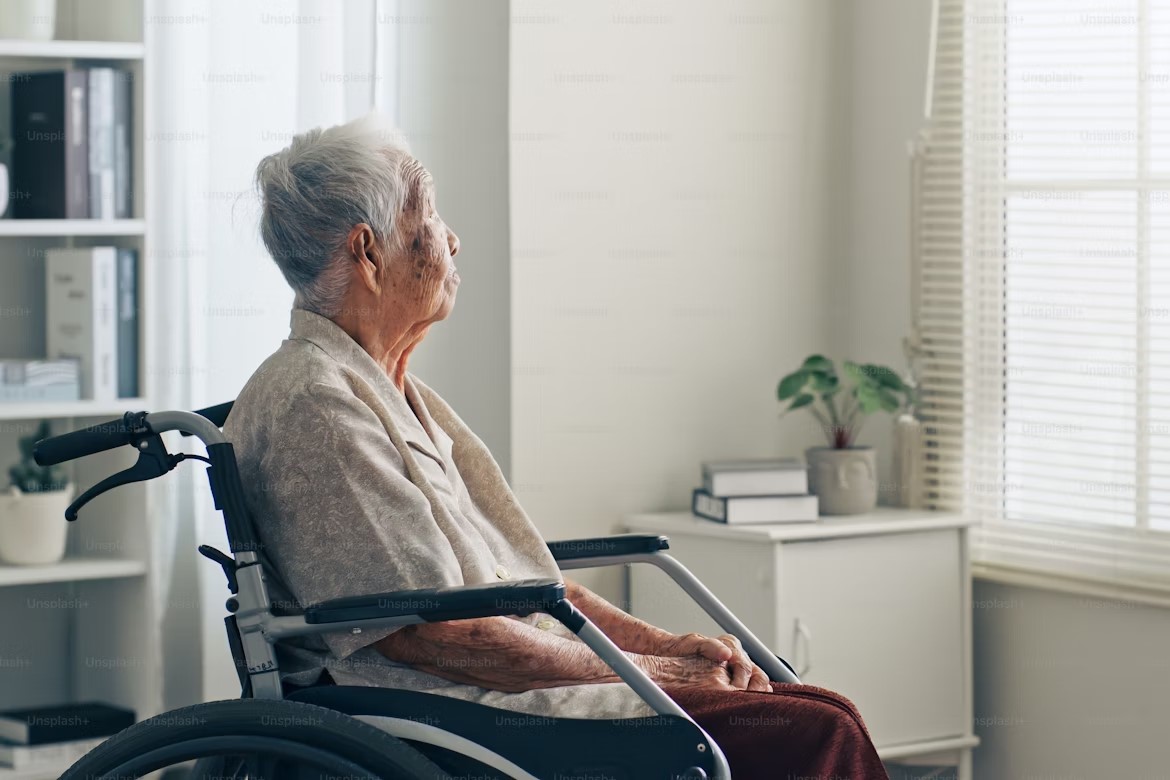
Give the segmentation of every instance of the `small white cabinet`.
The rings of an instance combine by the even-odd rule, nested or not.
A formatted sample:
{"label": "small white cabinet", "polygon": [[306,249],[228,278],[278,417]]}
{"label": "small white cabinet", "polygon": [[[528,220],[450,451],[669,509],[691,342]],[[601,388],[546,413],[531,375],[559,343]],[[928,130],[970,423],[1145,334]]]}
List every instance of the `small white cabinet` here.
{"label": "small white cabinet", "polygon": [[[973,734],[971,683],[971,579],[967,548],[967,523],[961,516],[916,510],[880,509],[871,514],[787,525],[727,526],[682,513],[642,514],[627,518],[627,531],[664,534],[672,540],[669,552],[701,579],[759,638],[792,664],[804,682],[833,689],[855,701],[884,760],[957,765],[959,778],[970,778],[970,751],[979,741]],[[673,632],[723,633],[661,570],[637,563],[628,567],[630,613]]]}

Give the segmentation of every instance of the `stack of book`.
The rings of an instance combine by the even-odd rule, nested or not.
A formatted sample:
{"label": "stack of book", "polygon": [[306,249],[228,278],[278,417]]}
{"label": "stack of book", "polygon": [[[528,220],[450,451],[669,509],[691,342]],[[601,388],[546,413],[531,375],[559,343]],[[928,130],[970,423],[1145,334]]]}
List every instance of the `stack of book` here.
{"label": "stack of book", "polygon": [[112,735],[135,723],[135,713],[131,710],[103,703],[89,702],[0,712],[0,766],[17,770],[66,768],[95,748]]}
{"label": "stack of book", "polygon": [[74,401],[80,399],[80,373],[78,360],[65,358],[54,360],[0,359],[0,402]]}
{"label": "stack of book", "polygon": [[51,359],[76,359],[79,363],[82,398],[104,401],[138,396],[138,354],[137,251],[131,248],[96,247],[51,249],[46,252],[46,327],[47,357]]}
{"label": "stack of book", "polygon": [[106,67],[93,68],[10,74],[13,146],[11,187],[14,217],[24,219],[130,218],[132,211],[132,176],[131,145],[133,73]]}
{"label": "stack of book", "polygon": [[705,462],[702,467],[702,487],[694,488],[692,510],[696,516],[727,524],[767,524],[817,521],[819,512],[817,497],[808,493],[807,470],[799,459],[755,459],[745,460]]}

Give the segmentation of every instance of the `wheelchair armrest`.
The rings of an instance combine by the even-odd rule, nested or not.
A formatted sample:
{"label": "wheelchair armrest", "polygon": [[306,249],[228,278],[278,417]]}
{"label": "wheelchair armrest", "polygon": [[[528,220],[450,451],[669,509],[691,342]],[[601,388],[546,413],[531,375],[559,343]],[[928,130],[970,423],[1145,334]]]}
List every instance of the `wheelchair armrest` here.
{"label": "wheelchair armrest", "polygon": [[552,579],[528,579],[498,583],[391,592],[333,599],[306,607],[304,611],[304,621],[309,624],[324,624],[377,618],[417,616],[428,622],[433,622],[491,616],[514,615],[524,616],[536,612],[548,612],[564,599],[565,590],[563,581]]}
{"label": "wheelchair armrest", "polygon": [[630,533],[603,537],[598,537],[547,542],[547,545],[555,560],[564,561],[605,556],[626,555],[657,552],[669,548],[669,537],[659,535]]}

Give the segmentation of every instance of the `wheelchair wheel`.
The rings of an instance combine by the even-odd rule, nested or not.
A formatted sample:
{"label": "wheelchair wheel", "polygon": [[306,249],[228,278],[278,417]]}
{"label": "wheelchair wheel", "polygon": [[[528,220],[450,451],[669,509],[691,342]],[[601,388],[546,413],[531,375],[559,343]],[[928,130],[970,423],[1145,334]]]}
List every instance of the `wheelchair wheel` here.
{"label": "wheelchair wheel", "polygon": [[238,699],[201,704],[168,712],[133,725],[109,739],[66,771],[59,780],[127,780],[196,760],[195,769],[184,776],[197,780],[208,777],[254,780],[305,780],[329,777],[377,780],[451,780],[443,770],[404,742],[371,725],[334,710],[302,703],[278,700]]}

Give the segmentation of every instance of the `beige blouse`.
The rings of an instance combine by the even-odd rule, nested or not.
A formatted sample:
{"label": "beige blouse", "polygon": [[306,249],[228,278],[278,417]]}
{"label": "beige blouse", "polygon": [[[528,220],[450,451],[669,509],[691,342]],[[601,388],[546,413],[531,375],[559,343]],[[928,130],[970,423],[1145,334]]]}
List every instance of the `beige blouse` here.
{"label": "beige blouse", "polygon": [[[248,505],[255,522],[274,603],[300,606],[343,596],[540,577],[562,577],[541,535],[519,504],[488,449],[437,393],[408,371],[403,393],[357,343],[331,320],[303,309],[292,309],[290,337],[256,371],[238,397],[224,429],[235,448]],[[397,629],[383,628],[359,633],[339,632],[278,642],[277,651],[283,677],[299,684],[315,682],[325,668],[337,683],[427,690],[535,715],[608,718],[654,714],[625,683],[593,684],[507,693],[452,682],[387,659],[370,645]],[[551,616],[540,613],[516,619],[574,641],[580,641]]]}

